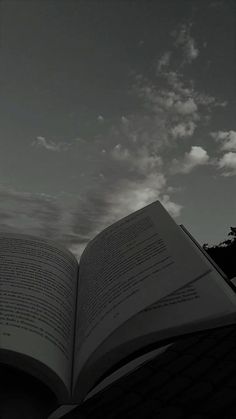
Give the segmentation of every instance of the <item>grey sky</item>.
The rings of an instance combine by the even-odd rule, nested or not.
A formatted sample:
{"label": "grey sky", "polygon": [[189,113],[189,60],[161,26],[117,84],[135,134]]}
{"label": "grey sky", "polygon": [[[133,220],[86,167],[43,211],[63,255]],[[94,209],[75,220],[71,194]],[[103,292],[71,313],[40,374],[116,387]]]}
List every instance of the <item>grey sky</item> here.
{"label": "grey sky", "polygon": [[42,235],[61,241],[79,255],[84,245],[101,229],[117,219],[159,198],[178,223],[183,223],[200,242],[217,243],[225,238],[230,226],[235,225],[236,193],[235,58],[235,5],[230,1],[102,1],[37,1],[1,1],[1,90],[0,103],[1,113],[0,136],[0,198],[1,228]]}

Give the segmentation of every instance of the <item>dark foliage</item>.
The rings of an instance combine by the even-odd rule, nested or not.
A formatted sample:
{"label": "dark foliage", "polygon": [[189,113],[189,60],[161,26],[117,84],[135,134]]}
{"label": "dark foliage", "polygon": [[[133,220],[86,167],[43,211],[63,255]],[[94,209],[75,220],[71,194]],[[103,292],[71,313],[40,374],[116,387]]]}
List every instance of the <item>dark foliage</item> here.
{"label": "dark foliage", "polygon": [[207,251],[210,256],[225,273],[229,277],[227,278],[232,278],[236,276],[236,227],[231,227],[228,235],[228,239],[216,245],[209,247],[207,243],[203,245],[204,250]]}

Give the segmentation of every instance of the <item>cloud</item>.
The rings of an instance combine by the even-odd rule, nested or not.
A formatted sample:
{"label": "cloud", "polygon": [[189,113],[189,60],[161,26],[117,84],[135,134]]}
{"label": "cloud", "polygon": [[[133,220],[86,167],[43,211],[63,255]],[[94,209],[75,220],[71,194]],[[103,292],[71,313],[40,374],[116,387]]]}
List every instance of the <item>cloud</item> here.
{"label": "cloud", "polygon": [[35,140],[31,143],[32,146],[38,148],[43,148],[47,150],[49,150],[53,152],[58,152],[66,150],[70,147],[70,144],[68,143],[61,143],[63,142],[56,143],[52,141],[47,140],[45,137],[41,136],[37,136]]}
{"label": "cloud", "polygon": [[13,230],[24,233],[39,235],[43,235],[48,238],[55,235],[57,230],[57,226],[59,219],[59,209],[54,198],[44,194],[38,194],[21,191],[17,191],[11,188],[0,188],[0,209],[3,214],[7,214],[7,220],[1,228],[4,231]]}
{"label": "cloud", "polygon": [[121,121],[123,125],[128,125],[129,123],[129,119],[123,115],[121,118]]}
{"label": "cloud", "polygon": [[188,121],[184,123],[180,123],[176,125],[171,129],[171,133],[174,138],[181,138],[190,137],[193,135],[196,128],[196,123],[195,123],[192,121]]}
{"label": "cloud", "polygon": [[174,103],[174,107],[175,107],[177,113],[181,115],[193,115],[197,112],[198,108],[197,104],[195,103],[194,98],[188,98],[185,100],[184,101],[182,97],[182,100],[178,100]]}
{"label": "cloud", "polygon": [[[195,88],[193,80],[186,79],[180,69],[184,70],[187,64],[189,64],[197,57],[199,52],[195,46],[195,42],[190,32],[193,24],[189,23],[181,26],[180,30],[175,32],[175,42],[172,48],[162,54],[157,62],[155,78],[151,81],[140,74],[137,75],[134,85],[137,94],[144,102],[147,112],[159,121],[159,125],[157,129],[159,134],[158,143],[162,143],[163,147],[170,147],[174,146],[173,141],[183,138],[192,137],[199,125],[209,123],[212,110],[217,107],[226,106],[226,102],[217,101],[215,97],[204,92],[199,91]],[[174,55],[175,51],[179,46],[184,54],[176,56]]]}
{"label": "cloud", "polygon": [[166,179],[163,174],[159,173],[160,174],[151,174],[147,176],[143,179],[124,181],[118,182],[116,190],[107,196],[107,198],[110,204],[110,210],[108,216],[110,223],[112,216],[112,221],[120,218],[147,205],[152,202],[156,200],[161,198],[162,191],[166,184]]}
{"label": "cloud", "polygon": [[220,149],[223,151],[236,151],[236,131],[231,130],[229,131],[224,131],[212,132],[211,135],[217,142],[221,143],[221,145]]}
{"label": "cloud", "polygon": [[193,86],[193,82],[189,80],[188,85],[183,79],[183,75],[177,71],[174,71],[170,69],[168,71],[164,72],[160,72],[159,76],[163,76],[166,81],[169,87],[173,89],[176,95],[177,98],[178,96],[177,95],[181,95],[181,97],[187,98],[192,96],[194,92]]}
{"label": "cloud", "polygon": [[102,123],[104,122],[104,117],[101,115],[100,114],[97,118],[98,121]]}
{"label": "cloud", "polygon": [[169,183],[169,175],[175,173],[189,173],[197,167],[209,163],[209,157],[204,147],[190,145],[184,155],[185,141],[181,142],[183,150],[183,158],[176,158],[177,142],[182,139],[191,140],[195,132],[206,116],[210,116],[211,109],[218,105],[215,98],[195,89],[193,81],[185,79],[183,74],[171,69],[172,61],[176,68],[180,68],[175,61],[175,49],[179,47],[184,54],[180,57],[181,63],[189,64],[196,59],[199,53],[194,40],[190,33],[191,24],[181,28],[177,43],[174,48],[163,53],[157,62],[156,73],[152,80],[140,74],[136,75],[133,85],[133,93],[140,101],[140,108],[137,112],[120,115],[116,122],[103,139],[99,151],[102,160],[100,171],[104,176],[101,182],[90,188],[85,195],[83,205],[78,206],[74,218],[72,231],[88,240],[95,236],[101,230],[117,220],[157,199],[161,201],[174,218],[180,215],[182,207],[179,203],[173,201],[171,195],[175,190]]}
{"label": "cloud", "polygon": [[158,71],[160,71],[169,66],[170,63],[171,53],[172,52],[168,51],[164,53],[159,60],[158,63],[157,67]]}
{"label": "cloud", "polygon": [[166,85],[166,87],[160,89],[158,85],[144,85],[138,82],[137,93],[145,102],[148,111],[153,115],[153,119],[156,123],[156,128],[159,146],[161,144],[165,147],[174,145],[173,140],[185,137],[191,137],[194,133],[202,117],[208,114],[206,107],[202,104],[199,106],[197,94],[191,86],[184,84],[179,75],[175,72],[173,77],[172,73],[168,72],[157,77],[163,78]]}
{"label": "cloud", "polygon": [[224,154],[223,157],[220,158],[218,162],[218,167],[221,169],[225,169],[227,170],[223,172],[222,175],[227,177],[228,176],[232,176],[236,175],[236,153],[231,151]]}
{"label": "cloud", "polygon": [[[73,244],[73,252],[79,254],[89,240],[101,231],[116,221],[145,206],[156,200],[160,200],[170,213],[175,217],[179,216],[182,206],[172,201],[170,194],[167,194],[167,180],[163,170],[161,157],[155,151],[151,141],[146,142],[142,132],[139,131],[132,118],[129,118],[129,129],[126,133],[129,141],[124,144],[118,143],[108,153],[102,169],[104,176],[103,182],[95,185],[88,190],[84,197],[83,203],[79,205],[74,214],[72,231],[80,236],[85,238],[85,243]],[[135,127],[136,127],[137,142],[133,144],[131,136]],[[120,132],[117,127],[118,132],[115,130],[115,136],[119,137]]]}
{"label": "cloud", "polygon": [[139,173],[144,174],[148,174],[155,169],[160,168],[162,164],[162,160],[160,156],[151,153],[147,146],[142,146],[139,148],[132,150],[127,148],[123,148],[121,144],[117,144],[111,151],[111,155],[114,160],[126,163],[128,167],[129,171],[134,170]]}
{"label": "cloud", "polygon": [[[173,217],[179,217],[182,207],[173,197],[172,193],[177,193],[170,183],[171,175],[178,173],[188,174],[196,168],[211,163],[207,152],[203,147],[194,145],[195,141],[196,130],[211,117],[211,112],[216,106],[225,106],[209,94],[197,90],[193,81],[186,78],[184,72],[188,65],[193,63],[199,55],[197,44],[191,33],[191,24],[181,25],[180,29],[175,35],[175,42],[173,47],[163,52],[156,61],[155,74],[150,78],[138,73],[134,78],[133,93],[140,105],[138,110],[118,116],[112,127],[107,127],[107,132],[103,132],[103,136],[99,138],[99,159],[96,183],[86,186],[82,197],[71,217],[68,235],[64,236],[71,240],[71,248],[78,256],[90,240],[97,234],[112,223],[129,214],[156,200],[160,200]],[[102,115],[98,120],[103,123]],[[191,142],[186,148],[186,141]]]}
{"label": "cloud", "polygon": [[188,63],[190,63],[197,58],[199,54],[199,50],[196,46],[196,43],[194,39],[191,35],[190,32],[192,24],[188,24],[183,24],[180,29],[180,31],[176,33],[175,31],[174,35],[176,36],[175,46],[178,47],[180,46],[182,49],[184,60]]}
{"label": "cloud", "polygon": [[28,234],[52,240],[65,246],[72,251],[76,243],[77,248],[81,247],[88,242],[88,237],[85,237],[82,233],[78,233],[73,230],[73,218],[76,205],[68,202],[65,195],[61,198],[41,193],[33,193],[25,191],[19,191],[12,188],[0,187],[0,216],[1,214],[0,228],[2,232],[11,232],[15,233]]}
{"label": "cloud", "polygon": [[170,196],[168,194],[164,194],[161,200],[161,201],[166,210],[175,218],[180,216],[181,211],[183,207],[183,206],[176,203],[170,200]]}
{"label": "cloud", "polygon": [[[151,174],[141,179],[135,179],[131,180],[125,179],[120,179],[114,184],[111,182],[106,189],[91,189],[85,200],[83,205],[78,207],[74,215],[74,222],[73,231],[82,236],[88,241],[105,228],[118,220],[143,207],[151,203],[156,200],[160,200],[173,217],[179,216],[182,207],[171,200],[168,194],[162,194],[166,187],[166,179],[164,175],[160,173],[158,174]],[[78,249],[75,244],[73,248],[74,252],[79,252],[85,244],[80,243]]]}
{"label": "cloud", "polygon": [[111,205],[109,212],[106,218],[106,223],[110,223],[151,203],[156,200],[160,200],[164,206],[170,213],[174,217],[179,217],[182,206],[173,202],[168,194],[163,193],[166,189],[166,185],[167,181],[165,176],[161,173],[157,174],[151,174],[142,180],[135,180],[121,183],[118,190],[115,191],[107,197]]}
{"label": "cloud", "polygon": [[[196,143],[194,137],[198,128],[205,122],[205,118],[210,118],[212,110],[217,106],[225,106],[212,96],[197,90],[193,81],[188,79],[184,72],[188,65],[193,63],[197,59],[199,52],[196,41],[191,34],[191,24],[181,25],[180,30],[175,33],[175,41],[173,46],[161,54],[156,61],[155,74],[149,77],[140,74],[136,75],[133,85],[133,94],[139,101],[139,108],[129,113],[125,107],[125,114],[117,116],[117,120],[112,127],[103,124],[105,118],[101,115],[97,115],[98,126],[103,127],[101,136],[97,135],[95,141],[78,140],[78,146],[86,150],[83,154],[87,156],[92,154],[96,159],[96,173],[93,178],[97,180],[92,184],[85,183],[84,190],[80,195],[80,199],[74,206],[67,209],[62,203],[56,205],[57,216],[51,232],[51,236],[59,237],[79,257],[86,244],[98,233],[104,228],[121,218],[156,200],[160,200],[173,217],[179,217],[182,207],[174,198],[172,194],[177,192],[169,182],[174,173],[189,173],[196,168],[203,165],[210,164],[207,152],[203,147],[190,145]],[[49,141],[44,137],[38,137],[35,146],[54,151],[62,151],[64,143]],[[43,226],[46,235],[48,220],[39,224],[39,231]],[[226,170],[226,161],[218,164],[223,164],[222,169]],[[227,167],[227,171],[232,171],[232,167]]]}
{"label": "cloud", "polygon": [[221,174],[226,177],[236,175],[236,131],[232,130],[228,130],[230,131],[225,131],[211,132],[210,135],[216,142],[220,144],[220,151],[227,151],[223,156],[218,159],[216,157],[214,160],[214,165],[218,167],[219,169],[223,170]]}
{"label": "cloud", "polygon": [[202,147],[198,146],[192,146],[190,152],[186,152],[183,158],[179,160],[175,159],[173,159],[172,166],[170,170],[171,175],[172,174],[181,173],[186,174],[190,173],[194,168],[207,164],[209,161],[209,157],[206,151]]}

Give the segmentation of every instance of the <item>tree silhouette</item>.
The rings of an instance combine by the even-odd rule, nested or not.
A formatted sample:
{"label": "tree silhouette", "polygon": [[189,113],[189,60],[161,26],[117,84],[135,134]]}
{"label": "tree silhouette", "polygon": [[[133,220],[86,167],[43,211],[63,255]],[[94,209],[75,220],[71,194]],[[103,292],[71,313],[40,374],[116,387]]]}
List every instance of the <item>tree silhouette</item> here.
{"label": "tree silhouette", "polygon": [[228,239],[216,245],[210,247],[207,243],[203,244],[204,251],[207,251],[210,256],[225,273],[229,277],[227,278],[232,278],[236,276],[236,257],[235,259],[236,253],[236,227],[230,227],[230,231],[228,234]]}

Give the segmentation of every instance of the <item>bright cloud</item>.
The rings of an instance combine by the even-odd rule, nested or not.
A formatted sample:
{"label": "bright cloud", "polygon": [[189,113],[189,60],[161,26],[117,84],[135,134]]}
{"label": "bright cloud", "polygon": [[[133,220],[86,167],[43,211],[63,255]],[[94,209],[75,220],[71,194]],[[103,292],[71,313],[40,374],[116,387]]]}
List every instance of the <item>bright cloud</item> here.
{"label": "bright cloud", "polygon": [[236,153],[234,152],[227,152],[219,159],[218,163],[218,167],[221,169],[225,169],[227,170],[222,173],[223,176],[231,176],[236,175]]}
{"label": "bright cloud", "polygon": [[175,218],[179,216],[181,212],[182,207],[183,209],[182,205],[180,205],[170,200],[170,196],[168,194],[164,194],[161,200],[161,201],[163,205],[170,214]]}
{"label": "bright cloud", "polygon": [[162,174],[151,174],[142,180],[137,180],[123,181],[118,184],[119,186],[115,192],[108,196],[108,199],[112,206],[111,212],[110,213],[114,219],[117,219],[139,209],[161,197],[161,193],[166,184],[166,177]]}
{"label": "bright cloud", "polygon": [[221,143],[221,150],[226,151],[236,151],[236,131],[231,130],[229,131],[220,131],[211,133],[211,135],[217,142]]}
{"label": "bright cloud", "polygon": [[173,217],[179,217],[182,206],[173,202],[168,194],[163,195],[166,185],[166,177],[160,173],[158,174],[151,174],[142,180],[136,180],[124,181],[117,183],[115,190],[111,191],[106,197],[108,211],[100,220],[99,226],[100,226],[99,230],[107,226],[121,218],[151,203],[156,200],[160,200],[165,207]]}
{"label": "bright cloud", "polygon": [[186,152],[183,158],[179,160],[175,159],[173,159],[172,166],[170,170],[171,174],[181,173],[186,174],[191,172],[194,168],[207,164],[209,160],[209,157],[206,151],[202,147],[198,146],[192,146],[190,152]]}

